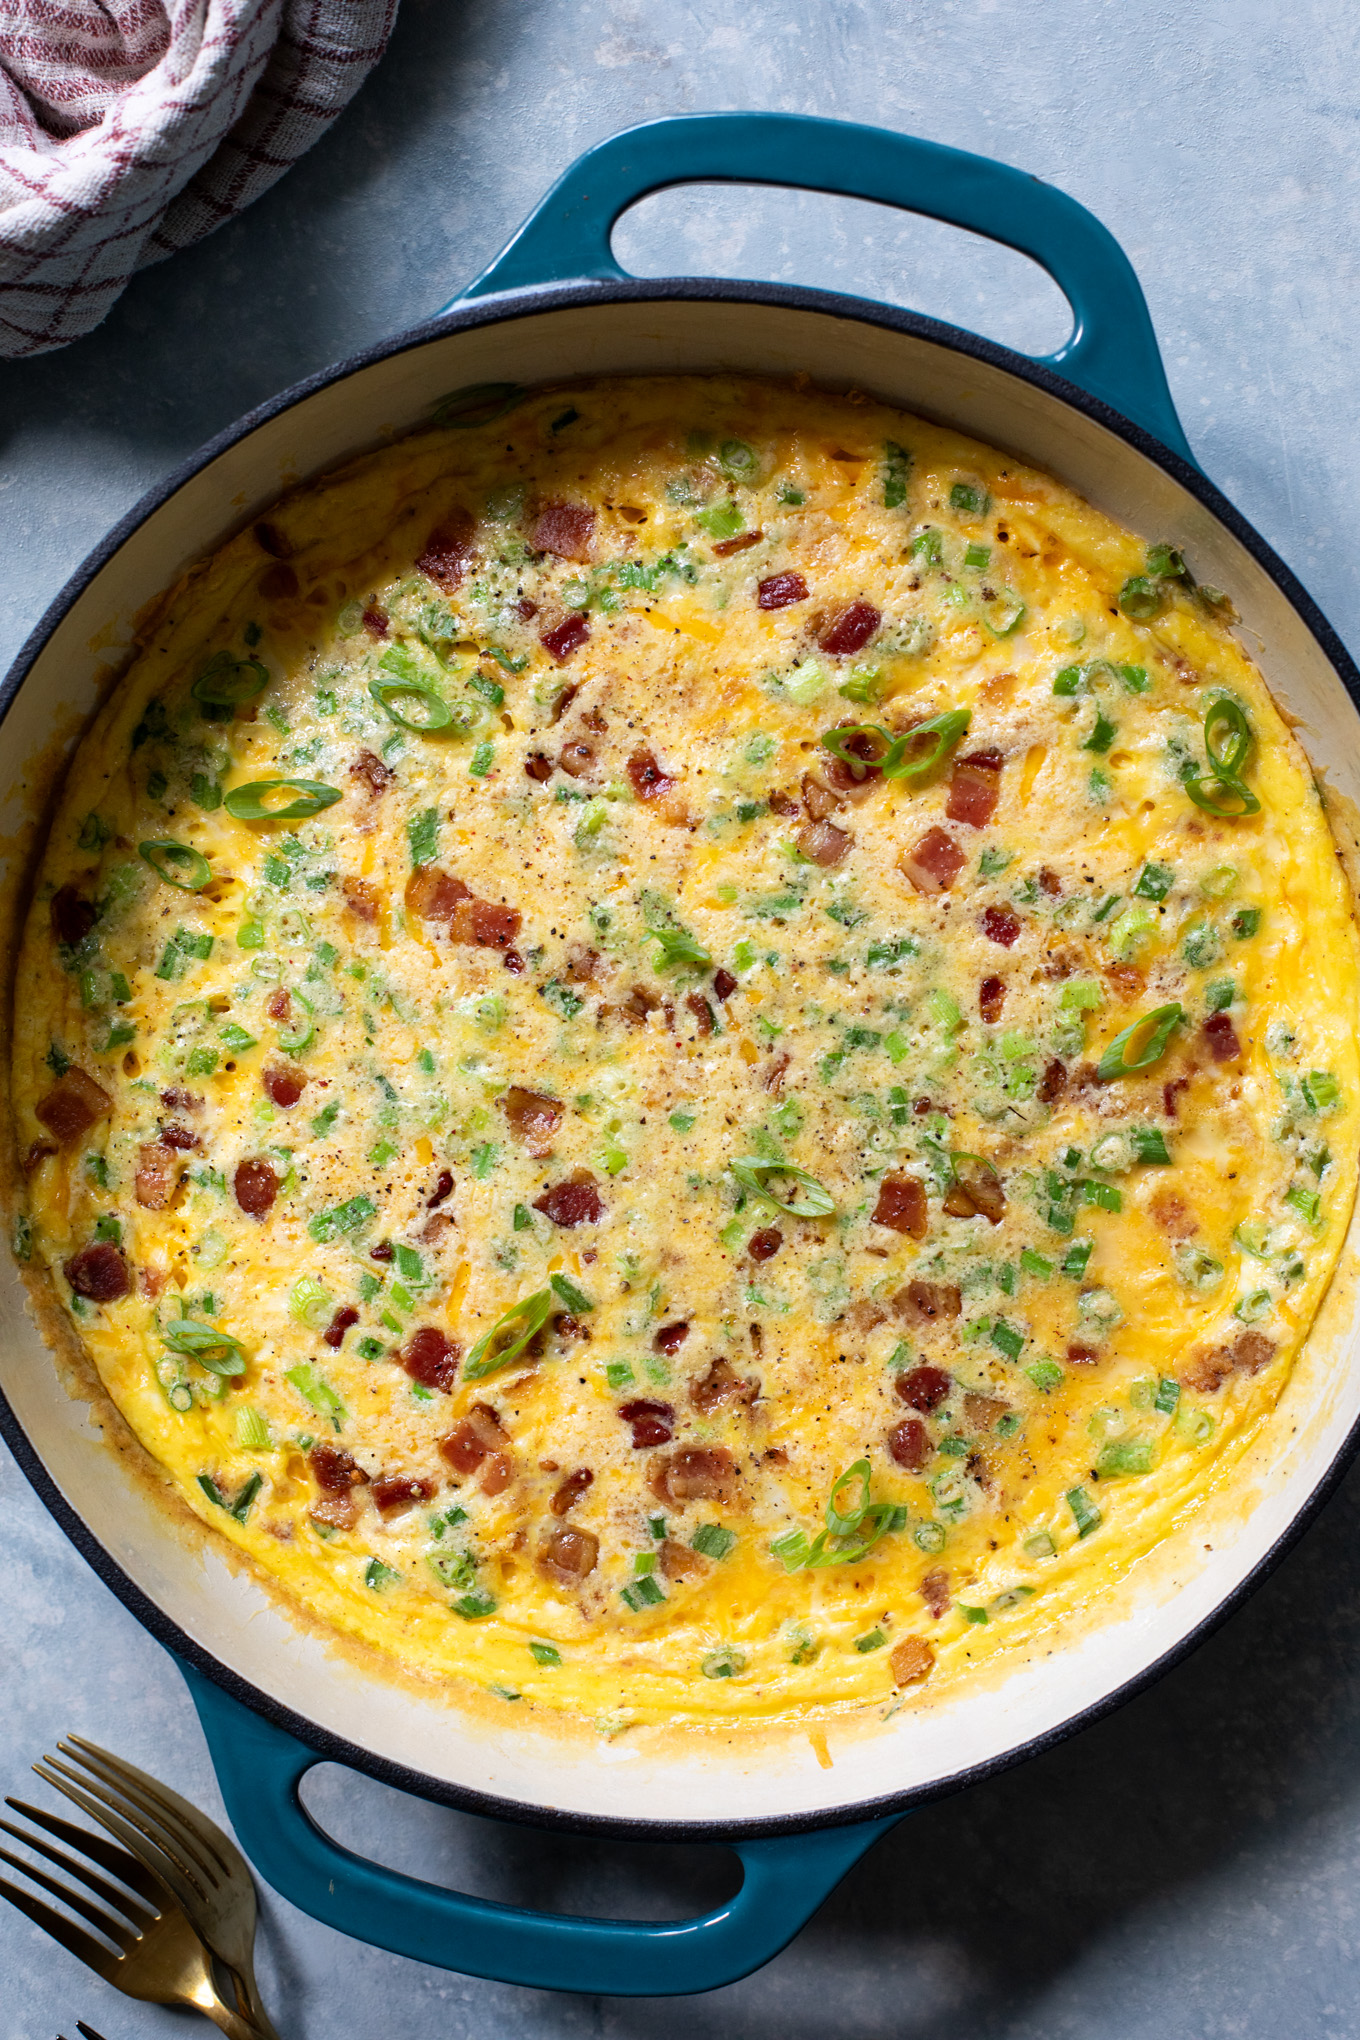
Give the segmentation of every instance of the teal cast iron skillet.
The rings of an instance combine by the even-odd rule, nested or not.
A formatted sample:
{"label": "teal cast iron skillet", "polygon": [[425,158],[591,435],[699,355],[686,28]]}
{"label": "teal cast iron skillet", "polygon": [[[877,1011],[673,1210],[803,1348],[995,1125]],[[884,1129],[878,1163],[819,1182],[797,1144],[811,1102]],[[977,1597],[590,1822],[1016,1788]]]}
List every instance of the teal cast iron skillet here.
{"label": "teal cast iron skillet", "polygon": [[[102,620],[134,611],[279,492],[288,473],[315,474],[419,419],[444,388],[500,375],[528,381],[599,372],[722,368],[783,373],[807,366],[819,382],[857,383],[1054,470],[1147,536],[1183,542],[1206,577],[1227,588],[1268,646],[1261,665],[1276,692],[1294,693],[1324,752],[1354,758],[1360,680],[1333,632],[1286,568],[1197,469],[1173,407],[1145,302],[1129,262],[1099,221],[1059,190],[984,158],[886,131],[769,113],[703,115],[648,124],[613,137],[576,161],[487,270],[431,322],[297,386],[225,432],[139,504],[84,564],[38,627],[0,692],[0,782],[17,784],[47,739],[61,674],[79,672],[78,703],[94,702],[89,646]],[[1295,1541],[1351,1459],[1360,1409],[1359,1341],[1347,1344],[1333,1408],[1307,1417],[1288,1467],[1270,1476],[1237,1550],[1185,1587],[1141,1635],[1063,1667],[1067,1688],[987,1713],[934,1756],[910,1753],[930,1722],[863,1761],[851,1749],[829,1773],[709,1777],[698,1764],[680,1781],[638,1769],[631,1799],[591,1774],[554,1776],[507,1746],[460,1767],[456,1734],[423,1714],[407,1734],[400,1707],[283,1633],[177,1553],[63,1392],[9,1270],[0,1300],[0,1427],[38,1493],[97,1572],[180,1661],[203,1723],[234,1830],[261,1873],[296,1906],[365,1942],[445,1968],[524,1985],[612,1995],[675,1995],[712,1989],[759,1968],[789,1941],[858,1858],[912,1807],[1050,1746],[1142,1689],[1220,1622]],[[881,201],[982,233],[1037,260],[1061,287],[1075,315],[1066,345],[1038,362],[918,315],[834,294],[753,284],[627,278],[610,251],[619,215],[651,191],[701,179],[799,187]],[[734,1899],[701,1918],[661,1924],[540,1915],[458,1894],[368,1863],[324,1834],[300,1804],[301,1779],[326,1758],[438,1801],[517,1822],[657,1840],[708,1840],[735,1848],[745,1879]]]}

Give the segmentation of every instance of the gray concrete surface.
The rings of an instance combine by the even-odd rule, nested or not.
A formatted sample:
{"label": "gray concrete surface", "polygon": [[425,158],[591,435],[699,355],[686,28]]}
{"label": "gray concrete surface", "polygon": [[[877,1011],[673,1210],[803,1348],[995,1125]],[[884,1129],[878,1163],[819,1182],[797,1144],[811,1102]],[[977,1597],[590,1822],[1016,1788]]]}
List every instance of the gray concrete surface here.
{"label": "gray concrete surface", "polygon": [[[0,666],[86,551],[144,489],[238,413],[300,376],[431,311],[479,268],[576,152],[624,124],[673,111],[766,106],[863,119],[992,153],[1061,184],[1120,236],[1144,282],[1187,432],[1204,466],[1298,571],[1353,649],[1360,652],[1355,513],[1359,492],[1360,15],[1343,0],[1213,0],[1188,8],[1150,0],[761,0],[639,5],[635,0],[406,0],[387,60],[325,143],[252,211],[204,245],[139,279],[100,331],[62,354],[0,368]],[[1187,1664],[1111,1720],[1018,1771],[914,1817],[862,1864],[797,1942],[762,1974],[707,1998],[632,2003],[513,1990],[427,1969],[344,1940],[265,1893],[261,1972],[285,2040],[585,2040],[1317,2040],[1360,2033],[1360,1475],[1261,1593]],[[200,1733],[176,1669],[83,1565],[9,1460],[0,1455],[0,1790],[21,1790],[28,1762],[70,1727],[106,1741],[220,1812]],[[788,278],[885,296],[1038,350],[1062,336],[1061,301],[1030,265],[941,228],[828,199],[706,192],[653,200],[624,225],[618,245],[635,268]],[[333,1771],[315,1777],[312,1801],[333,1830],[382,1859],[492,1895],[568,1910],[682,1915],[730,1885],[730,1859],[715,1852],[628,1849],[499,1829]],[[108,2040],[157,2040],[190,2030],[188,2018],[120,2000],[0,1904],[0,2037],[45,2040],[84,2017]]]}

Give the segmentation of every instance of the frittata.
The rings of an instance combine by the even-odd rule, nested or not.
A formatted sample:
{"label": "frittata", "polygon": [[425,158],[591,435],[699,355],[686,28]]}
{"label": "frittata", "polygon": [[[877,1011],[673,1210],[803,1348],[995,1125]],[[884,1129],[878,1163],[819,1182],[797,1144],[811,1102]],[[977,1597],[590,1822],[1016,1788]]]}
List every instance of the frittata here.
{"label": "frittata", "polygon": [[413,1677],[620,1727],[800,1719],[938,1695],[1093,1600],[1224,1482],[1274,1408],[1337,1262],[1356,1186],[1357,948],[1349,889],[1308,763],[1234,634],[1228,600],[1200,584],[1169,533],[1136,538],[1050,477],[878,401],[755,379],[643,378],[457,392],[427,427],[284,499],[171,591],[73,763],[34,892],[17,971],[13,1096],[23,1188],[15,1250],[54,1291],[120,1412],[174,1491],[296,1607]]}

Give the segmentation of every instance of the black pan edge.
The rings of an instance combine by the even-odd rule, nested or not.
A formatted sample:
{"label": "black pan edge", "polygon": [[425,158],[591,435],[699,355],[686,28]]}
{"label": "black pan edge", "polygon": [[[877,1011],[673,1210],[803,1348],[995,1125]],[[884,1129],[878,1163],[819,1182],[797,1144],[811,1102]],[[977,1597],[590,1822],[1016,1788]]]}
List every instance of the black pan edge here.
{"label": "black pan edge", "polygon": [[[1279,589],[1307,627],[1360,712],[1360,673],[1335,630],[1289,568],[1205,475],[1122,415],[1043,365],[986,339],[921,315],[845,295],[796,287],[684,278],[587,283],[477,299],[310,376],[242,417],[148,491],[84,560],[27,638],[0,689],[2,722],[37,658],[73,603],[126,540],[190,479],[263,423],[359,370],[454,332],[580,306],[624,302],[743,302],[811,312],[911,335],[996,367],[1091,418],[1168,473],[1233,535]],[[274,1701],[196,1643],[137,1587],[64,1497],[0,1391],[0,1433],[43,1504],[102,1581],[155,1639],[253,1711],[316,1751],[318,1761],[335,1761],[415,1795],[474,1814],[535,1828],[662,1842],[707,1842],[719,1845],[788,1836],[907,1813],[1008,1770],[1103,1719],[1183,1661],[1230,1617],[1296,1546],[1341,1482],[1360,1448],[1360,1416],[1311,1495],[1258,1564],[1190,1633],[1124,1684],[1051,1729],[978,1765],[903,1791],[819,1811],[740,1822],[675,1822],[562,1812],[446,1784],[352,1744]]]}

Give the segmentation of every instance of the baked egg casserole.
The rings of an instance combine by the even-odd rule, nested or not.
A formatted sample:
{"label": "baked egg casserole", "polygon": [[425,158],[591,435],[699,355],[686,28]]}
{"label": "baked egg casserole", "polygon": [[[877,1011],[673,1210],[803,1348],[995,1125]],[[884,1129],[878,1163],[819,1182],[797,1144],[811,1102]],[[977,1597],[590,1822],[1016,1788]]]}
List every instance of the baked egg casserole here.
{"label": "baked egg casserole", "polygon": [[755,379],[642,377],[457,392],[424,429],[288,496],[170,591],[74,759],[36,881],[17,965],[12,1085],[21,1190],[14,1238],[165,1484],[295,1610],[409,1678],[599,1725],[767,1723],[924,1703],[1081,1615],[1226,1482],[1273,1412],[1338,1261],[1356,1187],[1357,953],[1351,893],[1310,766],[1233,631],[1233,611],[1172,544],[1135,537],[1046,474],[877,401]]}

